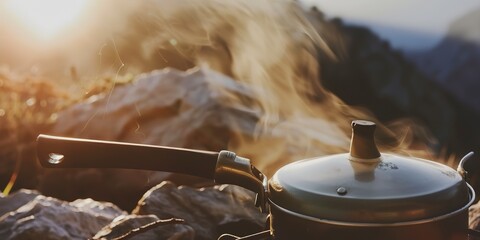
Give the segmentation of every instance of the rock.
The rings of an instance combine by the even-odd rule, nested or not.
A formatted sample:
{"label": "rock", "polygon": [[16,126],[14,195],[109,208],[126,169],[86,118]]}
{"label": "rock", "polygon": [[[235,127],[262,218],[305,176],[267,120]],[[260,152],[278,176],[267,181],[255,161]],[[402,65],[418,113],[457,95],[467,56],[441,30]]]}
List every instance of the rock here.
{"label": "rock", "polygon": [[[235,123],[242,123],[251,127],[238,129],[253,131],[255,115],[244,106],[235,101],[237,96],[248,98],[253,97],[247,87],[224,75],[205,68],[197,68],[186,72],[170,69],[159,70],[146,74],[140,75],[132,84],[116,86],[108,93],[91,97],[86,102],[73,106],[58,114],[58,119],[50,132],[69,136],[109,140],[136,142],[150,144],[161,144],[171,146],[218,150],[226,146],[226,141],[221,141],[228,138],[229,131]],[[213,134],[215,130],[227,130],[224,135]],[[201,141],[201,138],[208,138],[210,141]],[[108,129],[104,126],[108,123]]]}
{"label": "rock", "polygon": [[[128,239],[137,240],[163,239],[170,240],[193,240],[195,235],[194,230],[189,226],[185,224],[179,223],[179,220],[172,219],[160,221],[155,215],[145,215],[141,216],[137,215],[129,215],[125,216],[123,215],[114,219],[113,222],[106,226],[91,239],[96,240],[104,240],[117,239],[123,236],[129,236]],[[156,222],[155,227],[149,227],[149,229],[145,231],[139,231],[135,232],[131,230],[138,229]]]}
{"label": "rock", "polygon": [[480,203],[476,203],[469,208],[469,227],[472,229],[480,231]]}
{"label": "rock", "polygon": [[[85,102],[73,106],[59,113],[56,122],[48,133],[57,135],[171,146],[199,149],[218,150],[226,149],[230,138],[235,134],[252,135],[258,118],[254,110],[246,108],[237,98],[241,98],[247,101],[252,97],[248,88],[232,79],[208,69],[201,68],[186,72],[168,69],[141,75],[131,84],[116,86],[107,94],[93,96]],[[172,175],[168,173],[119,169],[57,169],[46,170],[39,189],[49,195],[71,200],[78,198],[90,197],[101,200],[112,201],[126,210],[132,208],[145,191],[166,179],[172,179]],[[175,175],[175,181],[180,184],[206,182],[197,178]]]}
{"label": "rock", "polygon": [[[469,228],[478,231],[480,231],[480,203],[476,203],[469,208]],[[474,237],[472,236],[468,239],[475,240],[480,240],[480,235]]]}
{"label": "rock", "polygon": [[28,239],[41,239],[46,240],[69,239],[86,239],[91,237],[116,217],[122,214],[127,214],[112,204],[97,202],[90,199],[77,200],[70,203],[53,198],[40,195],[35,196],[35,198],[19,207],[19,200],[24,202],[36,193],[21,192],[2,199],[2,206],[11,204],[12,208],[18,207],[17,209],[5,214],[0,217],[0,239],[13,239],[17,240]]}
{"label": "rock", "polygon": [[139,202],[133,213],[140,215],[153,214],[162,219],[172,218],[172,217],[184,219],[186,224],[192,227],[195,231],[195,239],[199,240],[216,239],[223,233],[228,233],[240,236],[248,235],[263,230],[266,223],[266,215],[261,213],[254,205],[254,195],[250,192],[240,187],[229,185],[224,185],[199,189],[188,187],[178,187],[168,181],[163,183],[149,190]]}
{"label": "rock", "polygon": [[12,194],[7,197],[0,197],[0,216],[1,216],[9,212],[14,211],[20,207],[35,199],[36,197],[40,195],[40,193],[36,191],[23,189]]}

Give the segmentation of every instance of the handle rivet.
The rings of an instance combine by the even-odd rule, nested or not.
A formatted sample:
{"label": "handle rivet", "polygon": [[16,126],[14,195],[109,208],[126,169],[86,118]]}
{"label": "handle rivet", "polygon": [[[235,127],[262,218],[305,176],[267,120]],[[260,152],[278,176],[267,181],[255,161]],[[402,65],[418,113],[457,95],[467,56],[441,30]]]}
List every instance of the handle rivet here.
{"label": "handle rivet", "polygon": [[64,159],[64,155],[56,153],[49,153],[49,157],[48,162],[51,164],[57,164],[61,163]]}

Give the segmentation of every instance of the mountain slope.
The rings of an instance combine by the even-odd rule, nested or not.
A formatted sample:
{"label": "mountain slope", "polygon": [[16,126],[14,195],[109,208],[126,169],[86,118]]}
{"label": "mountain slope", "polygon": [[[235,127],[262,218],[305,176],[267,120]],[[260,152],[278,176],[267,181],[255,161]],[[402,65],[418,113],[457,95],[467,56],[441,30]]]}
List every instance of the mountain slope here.
{"label": "mountain slope", "polygon": [[340,19],[329,20],[324,18],[323,13],[313,10],[309,12],[311,21],[319,33],[323,34],[327,42],[340,57],[336,62],[320,56],[321,68],[321,81],[322,85],[333,92],[348,104],[366,108],[373,112],[377,118],[383,121],[389,121],[401,118],[409,118],[425,125],[438,141],[438,145],[431,145],[439,151],[445,150],[459,154],[478,149],[480,140],[480,130],[477,126],[480,116],[446,90],[441,87],[438,81],[434,81],[427,75],[421,71],[400,52],[390,47],[389,43],[380,38],[367,28],[360,26],[345,25]]}
{"label": "mountain slope", "polygon": [[480,111],[480,82],[480,9],[473,11],[451,24],[450,28],[446,37],[435,47],[427,52],[410,54],[410,57],[425,74],[433,79],[444,89],[461,102],[475,110],[478,114]]}

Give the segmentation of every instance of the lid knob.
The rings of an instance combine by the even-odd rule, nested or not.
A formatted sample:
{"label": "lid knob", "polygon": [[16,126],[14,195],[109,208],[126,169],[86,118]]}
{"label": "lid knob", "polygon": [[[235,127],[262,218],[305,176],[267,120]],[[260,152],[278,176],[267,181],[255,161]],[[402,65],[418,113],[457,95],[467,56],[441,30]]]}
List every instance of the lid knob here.
{"label": "lid knob", "polygon": [[376,125],[374,122],[363,120],[354,120],[351,125],[352,127],[352,135],[350,147],[350,156],[355,158],[362,159],[374,159],[380,157],[380,152],[379,152],[375,143],[374,136]]}

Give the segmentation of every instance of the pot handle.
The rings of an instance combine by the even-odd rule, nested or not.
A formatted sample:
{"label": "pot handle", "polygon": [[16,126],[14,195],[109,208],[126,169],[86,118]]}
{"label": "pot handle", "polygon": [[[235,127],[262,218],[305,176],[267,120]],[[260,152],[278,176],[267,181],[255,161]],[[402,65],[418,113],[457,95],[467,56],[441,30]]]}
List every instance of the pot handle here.
{"label": "pot handle", "polygon": [[268,182],[267,177],[251,164],[249,159],[237,156],[234,152],[226,151],[221,151],[216,164],[214,178],[215,182],[233,184],[246,188],[256,193],[255,206],[260,208],[264,214],[268,212],[267,205],[267,196]]}
{"label": "pot handle", "polygon": [[45,135],[39,135],[37,139],[37,156],[42,166],[49,168],[117,168],[151,170],[182,173],[211,179],[220,184],[234,184],[250,190],[256,193],[255,205],[261,208],[263,212],[267,212],[266,197],[267,179],[259,170],[252,166],[249,159],[243,158],[230,151],[213,152],[188,149],[129,143],[64,137]]}
{"label": "pot handle", "polygon": [[472,151],[467,154],[461,159],[457,168],[457,171],[467,183],[470,179],[469,178],[468,171],[466,170],[466,166],[467,162],[469,162],[472,158],[473,160],[474,152]]}

